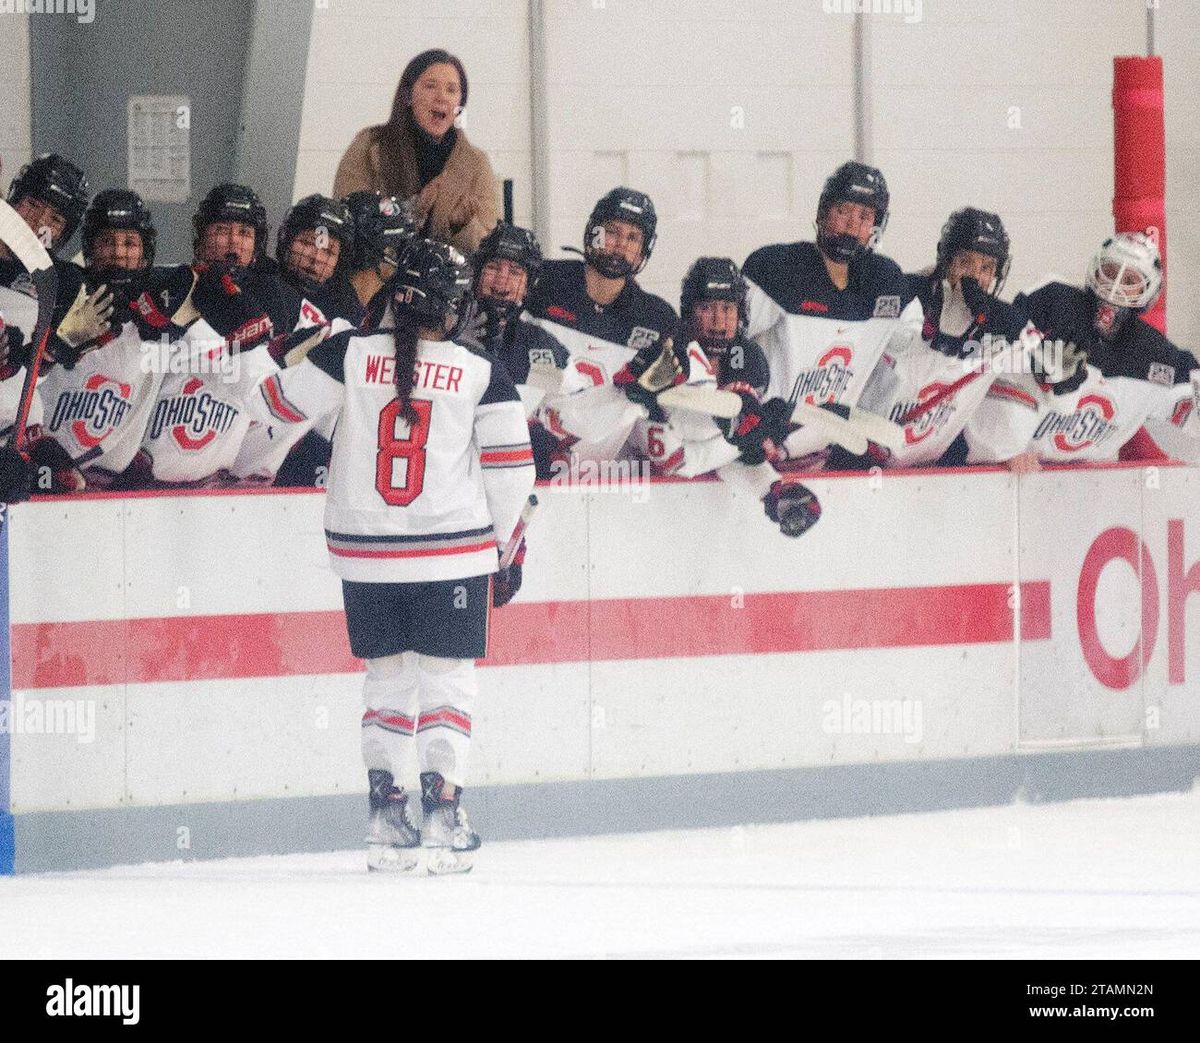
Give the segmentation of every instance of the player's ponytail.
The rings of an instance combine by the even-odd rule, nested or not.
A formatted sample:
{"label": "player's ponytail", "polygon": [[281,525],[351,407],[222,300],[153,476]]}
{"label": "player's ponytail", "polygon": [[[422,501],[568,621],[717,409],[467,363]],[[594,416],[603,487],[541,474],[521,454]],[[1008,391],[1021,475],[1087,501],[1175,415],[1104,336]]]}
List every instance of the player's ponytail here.
{"label": "player's ponytail", "polygon": [[397,308],[394,312],[394,327],[393,331],[396,393],[402,404],[402,414],[410,423],[414,423],[417,417],[410,400],[413,387],[419,335],[419,326],[414,316],[405,309]]}

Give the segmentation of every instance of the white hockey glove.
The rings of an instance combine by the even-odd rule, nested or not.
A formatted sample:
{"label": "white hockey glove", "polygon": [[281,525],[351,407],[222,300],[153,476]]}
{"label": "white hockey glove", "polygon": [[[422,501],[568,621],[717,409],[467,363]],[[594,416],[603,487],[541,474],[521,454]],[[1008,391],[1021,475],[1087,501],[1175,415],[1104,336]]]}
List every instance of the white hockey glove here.
{"label": "white hockey glove", "polygon": [[85,287],[81,286],[78,295],[56,331],[59,338],[72,348],[78,350],[98,339],[109,330],[113,306],[113,296],[103,284],[89,296]]}

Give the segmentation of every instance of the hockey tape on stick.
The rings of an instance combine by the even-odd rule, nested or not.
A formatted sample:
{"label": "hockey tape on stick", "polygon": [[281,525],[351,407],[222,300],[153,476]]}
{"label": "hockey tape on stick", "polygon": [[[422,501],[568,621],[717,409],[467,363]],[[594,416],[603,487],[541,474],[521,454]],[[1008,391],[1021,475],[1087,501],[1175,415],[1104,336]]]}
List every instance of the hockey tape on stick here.
{"label": "hockey tape on stick", "polygon": [[741,413],[743,405],[741,397],[735,393],[708,386],[685,385],[668,388],[657,395],[657,401],[660,406],[705,414],[722,419],[733,419]]}
{"label": "hockey tape on stick", "polygon": [[[816,427],[831,434],[831,440],[851,451],[865,439],[896,452],[904,446],[904,433],[901,427],[883,417],[865,410],[849,406],[849,416],[845,419],[831,411],[800,401],[793,409],[792,421],[803,425]],[[865,446],[858,454],[865,451]]]}
{"label": "hockey tape on stick", "polygon": [[536,494],[530,494],[515,526],[512,534],[500,558],[499,566],[502,570],[511,566],[534,512],[539,504]]}
{"label": "hockey tape on stick", "polygon": [[0,200],[0,240],[28,271],[37,293],[38,306],[36,321],[32,336],[33,353],[27,367],[14,425],[13,444],[22,455],[28,457],[26,429],[33,396],[51,328],[51,322],[57,295],[57,275],[50,256],[41,242],[24,220],[7,202]]}

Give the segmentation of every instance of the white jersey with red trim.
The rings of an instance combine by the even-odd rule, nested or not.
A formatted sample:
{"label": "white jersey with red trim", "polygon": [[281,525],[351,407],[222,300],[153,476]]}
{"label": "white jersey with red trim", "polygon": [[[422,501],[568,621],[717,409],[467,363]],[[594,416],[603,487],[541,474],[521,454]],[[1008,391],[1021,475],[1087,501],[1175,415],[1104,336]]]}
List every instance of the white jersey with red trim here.
{"label": "white jersey with red trim", "polygon": [[269,423],[302,424],[331,413],[338,413],[327,492],[325,527],[333,571],[344,579],[362,582],[423,582],[491,574],[498,566],[498,544],[510,536],[534,482],[533,458],[524,411],[509,375],[486,354],[452,341],[419,341],[411,401],[416,420],[405,419],[396,393],[394,346],[389,305],[377,332],[363,336],[348,332],[331,337],[312,351],[300,365],[282,370],[265,380],[251,403],[256,419]]}
{"label": "white jersey with red trim", "polygon": [[[917,467],[936,463],[960,434],[994,382],[995,374],[976,357],[962,358],[950,356],[933,348],[930,342],[913,333],[909,350],[884,352],[859,402],[860,407],[885,417],[903,427],[905,444],[880,459],[885,467]],[[974,372],[978,374],[927,411],[906,424],[901,424],[901,418]]]}
{"label": "white jersey with red trim", "polygon": [[[19,407],[26,374],[26,367],[20,367],[9,376],[0,380],[0,438],[7,438],[11,436]],[[34,390],[31,400],[26,429],[43,424],[44,415],[39,382],[39,387]]]}
{"label": "white jersey with red trim", "polygon": [[202,318],[191,324],[182,338],[170,345],[170,358],[140,446],[151,462],[154,480],[175,483],[203,481],[234,464],[251,421],[245,402],[264,378],[279,370],[265,343],[250,350],[231,353],[227,341]]}
{"label": "white jersey with red trim", "polygon": [[162,344],[144,341],[135,323],[127,321],[113,340],[82,356],[71,370],[59,365],[51,366],[39,388],[46,406],[45,431],[59,442],[80,468],[94,466],[115,474],[126,470],[138,450],[164,377]]}
{"label": "white jersey with red trim", "polygon": [[855,259],[850,266],[850,282],[843,291],[833,286],[818,249],[810,242],[763,247],[750,255],[742,271],[747,281],[748,335],[757,339],[765,352],[770,372],[769,397],[792,397],[813,404],[836,403],[855,406],[875,366],[900,323],[919,332],[924,318],[919,301],[914,298],[900,269],[892,260],[869,252]]}
{"label": "white jersey with red trim", "polygon": [[1122,376],[1105,377],[1099,369],[1089,364],[1086,380],[1074,391],[1057,396],[1030,375],[1007,376],[997,379],[963,431],[969,448],[967,463],[1001,463],[1027,450],[1035,450],[1042,461],[1056,463],[1117,460],[1120,449],[1147,420],[1162,420],[1192,439],[1200,439],[1200,419],[1195,411],[1192,385],[1188,382],[1163,384]]}

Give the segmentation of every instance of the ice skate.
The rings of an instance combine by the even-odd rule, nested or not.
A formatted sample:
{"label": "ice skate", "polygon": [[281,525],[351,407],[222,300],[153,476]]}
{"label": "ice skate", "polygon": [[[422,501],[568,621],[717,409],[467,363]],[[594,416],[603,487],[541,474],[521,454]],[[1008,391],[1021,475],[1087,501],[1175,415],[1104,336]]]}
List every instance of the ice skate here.
{"label": "ice skate", "polygon": [[367,865],[369,870],[376,871],[405,873],[415,869],[419,861],[421,834],[408,815],[407,794],[395,786],[393,777],[389,772],[372,769],[369,773],[369,791],[370,819],[367,839],[368,849]]}
{"label": "ice skate", "polygon": [[460,805],[461,787],[455,787],[452,799],[444,796],[445,781],[440,773],[428,772],[421,775],[422,803],[424,818],[421,842],[426,851],[426,869],[429,875],[443,875],[469,872],[473,864],[473,852],[481,846],[480,837],[471,829],[465,812]]}

